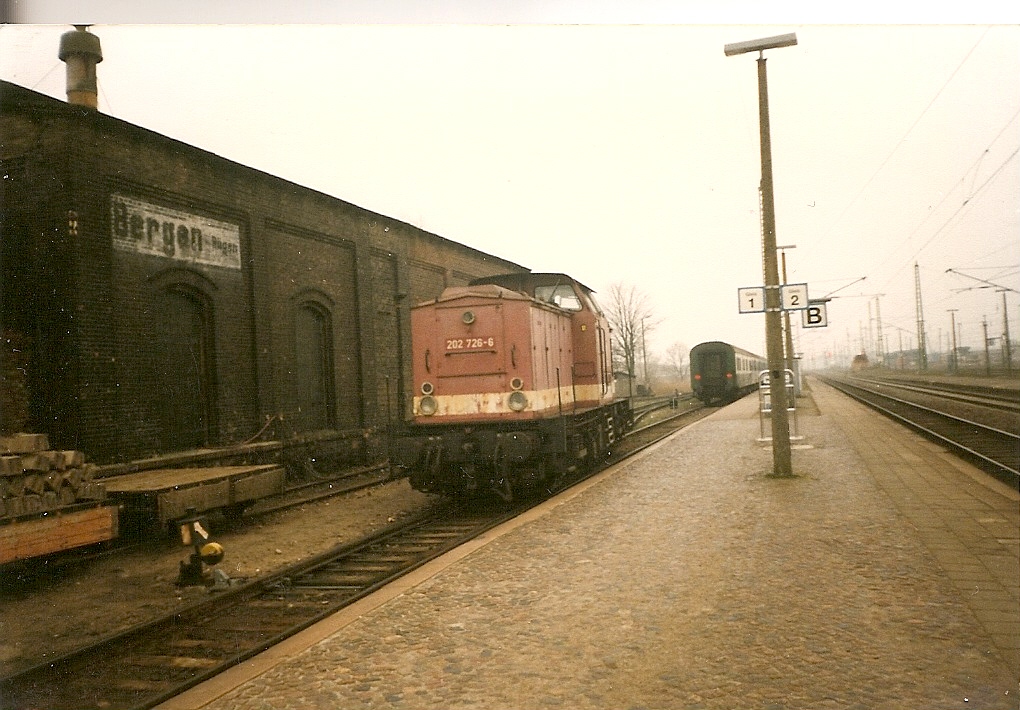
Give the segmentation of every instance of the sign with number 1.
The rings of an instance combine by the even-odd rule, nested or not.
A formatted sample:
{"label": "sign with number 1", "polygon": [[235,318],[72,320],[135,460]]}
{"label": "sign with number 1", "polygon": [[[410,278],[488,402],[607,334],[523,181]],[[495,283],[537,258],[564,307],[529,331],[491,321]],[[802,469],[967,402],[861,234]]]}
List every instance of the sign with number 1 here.
{"label": "sign with number 1", "polygon": [[765,289],[762,285],[755,287],[750,287],[738,288],[738,301],[740,313],[748,313],[765,312]]}

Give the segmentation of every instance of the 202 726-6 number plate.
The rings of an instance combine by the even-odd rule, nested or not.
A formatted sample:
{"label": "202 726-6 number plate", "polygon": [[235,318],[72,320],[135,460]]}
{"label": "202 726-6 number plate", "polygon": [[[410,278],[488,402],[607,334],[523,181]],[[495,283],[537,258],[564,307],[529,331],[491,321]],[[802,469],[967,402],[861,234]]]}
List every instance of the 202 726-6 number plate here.
{"label": "202 726-6 number plate", "polygon": [[494,337],[488,337],[446,339],[446,350],[451,351],[470,350],[489,349],[495,347],[495,342]]}

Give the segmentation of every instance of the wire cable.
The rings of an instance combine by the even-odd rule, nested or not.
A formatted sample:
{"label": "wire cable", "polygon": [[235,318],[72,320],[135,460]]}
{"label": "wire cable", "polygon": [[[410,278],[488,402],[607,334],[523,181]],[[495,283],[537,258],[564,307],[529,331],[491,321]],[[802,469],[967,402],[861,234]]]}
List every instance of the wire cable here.
{"label": "wire cable", "polygon": [[968,197],[959,206],[946,220],[938,230],[910,257],[909,261],[915,261],[918,255],[937,237],[942,233],[953,219],[966,207],[970,204],[973,198],[980,194],[983,189],[991,183],[998,175],[1020,152],[1020,146],[1014,150],[992,174]]}
{"label": "wire cable", "polygon": [[[926,242],[890,277],[890,281],[899,274],[900,270],[916,260],[917,256],[926,248],[937,235],[943,231],[951,220],[980,193],[1017,154],[1020,149],[1018,146],[1013,152],[977,189],[972,188],[960,206]],[[961,184],[966,180],[966,176],[975,170],[989,152],[994,144],[1017,119],[1020,114],[1019,109],[1001,129],[964,174],[957,184]],[[907,245],[924,225],[952,195],[953,191],[949,190],[939,202],[902,241],[900,246]],[[875,269],[879,269],[894,257],[894,249],[883,260],[876,264]]]}
{"label": "wire cable", "polygon": [[941,95],[960,70],[966,63],[990,30],[992,26],[988,26],[985,30],[924,109],[885,159],[871,176],[860,190],[837,217],[824,234],[829,234],[859,199],[904,143]]}

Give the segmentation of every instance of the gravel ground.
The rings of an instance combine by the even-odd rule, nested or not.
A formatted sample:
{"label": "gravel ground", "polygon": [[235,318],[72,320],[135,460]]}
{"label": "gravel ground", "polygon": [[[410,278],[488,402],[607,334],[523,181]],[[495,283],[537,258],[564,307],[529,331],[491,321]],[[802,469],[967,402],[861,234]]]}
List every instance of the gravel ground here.
{"label": "gravel ground", "polygon": [[[175,587],[180,563],[188,558],[191,549],[168,542],[114,554],[79,565],[57,567],[30,584],[11,570],[0,571],[0,676],[4,676],[207,597],[210,592],[205,587]],[[438,498],[414,491],[404,479],[250,520],[235,529],[214,534],[227,553],[219,567],[232,577],[256,578],[338,545],[349,542],[438,503]]]}
{"label": "gravel ground", "polygon": [[[175,587],[181,561],[185,561],[192,551],[171,541],[113,554],[81,564],[60,566],[28,582],[13,570],[0,570],[0,678],[205,598],[210,592],[202,587]],[[286,511],[251,518],[234,529],[224,530],[213,521],[214,538],[223,545],[227,555],[219,567],[232,578],[256,578],[336,546],[358,539],[393,522],[440,503],[441,498],[413,491],[405,478]],[[642,427],[676,413],[666,407],[642,419]]]}

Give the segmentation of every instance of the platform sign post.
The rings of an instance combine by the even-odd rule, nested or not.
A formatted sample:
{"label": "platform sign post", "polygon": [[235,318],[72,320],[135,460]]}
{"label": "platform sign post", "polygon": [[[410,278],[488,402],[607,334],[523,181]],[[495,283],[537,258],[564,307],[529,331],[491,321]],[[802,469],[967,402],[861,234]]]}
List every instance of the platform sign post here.
{"label": "platform sign post", "polygon": [[[729,44],[724,47],[725,56],[731,56],[751,52],[758,52],[757,67],[758,83],[761,172],[760,191],[762,215],[762,252],[766,301],[766,342],[769,373],[773,382],[782,382],[785,368],[781,314],[780,286],[777,251],[775,211],[773,180],[765,50],[796,45],[797,41],[794,33]],[[773,393],[771,405],[773,412],[772,423],[773,475],[779,477],[793,476],[786,387],[776,387]]]}

